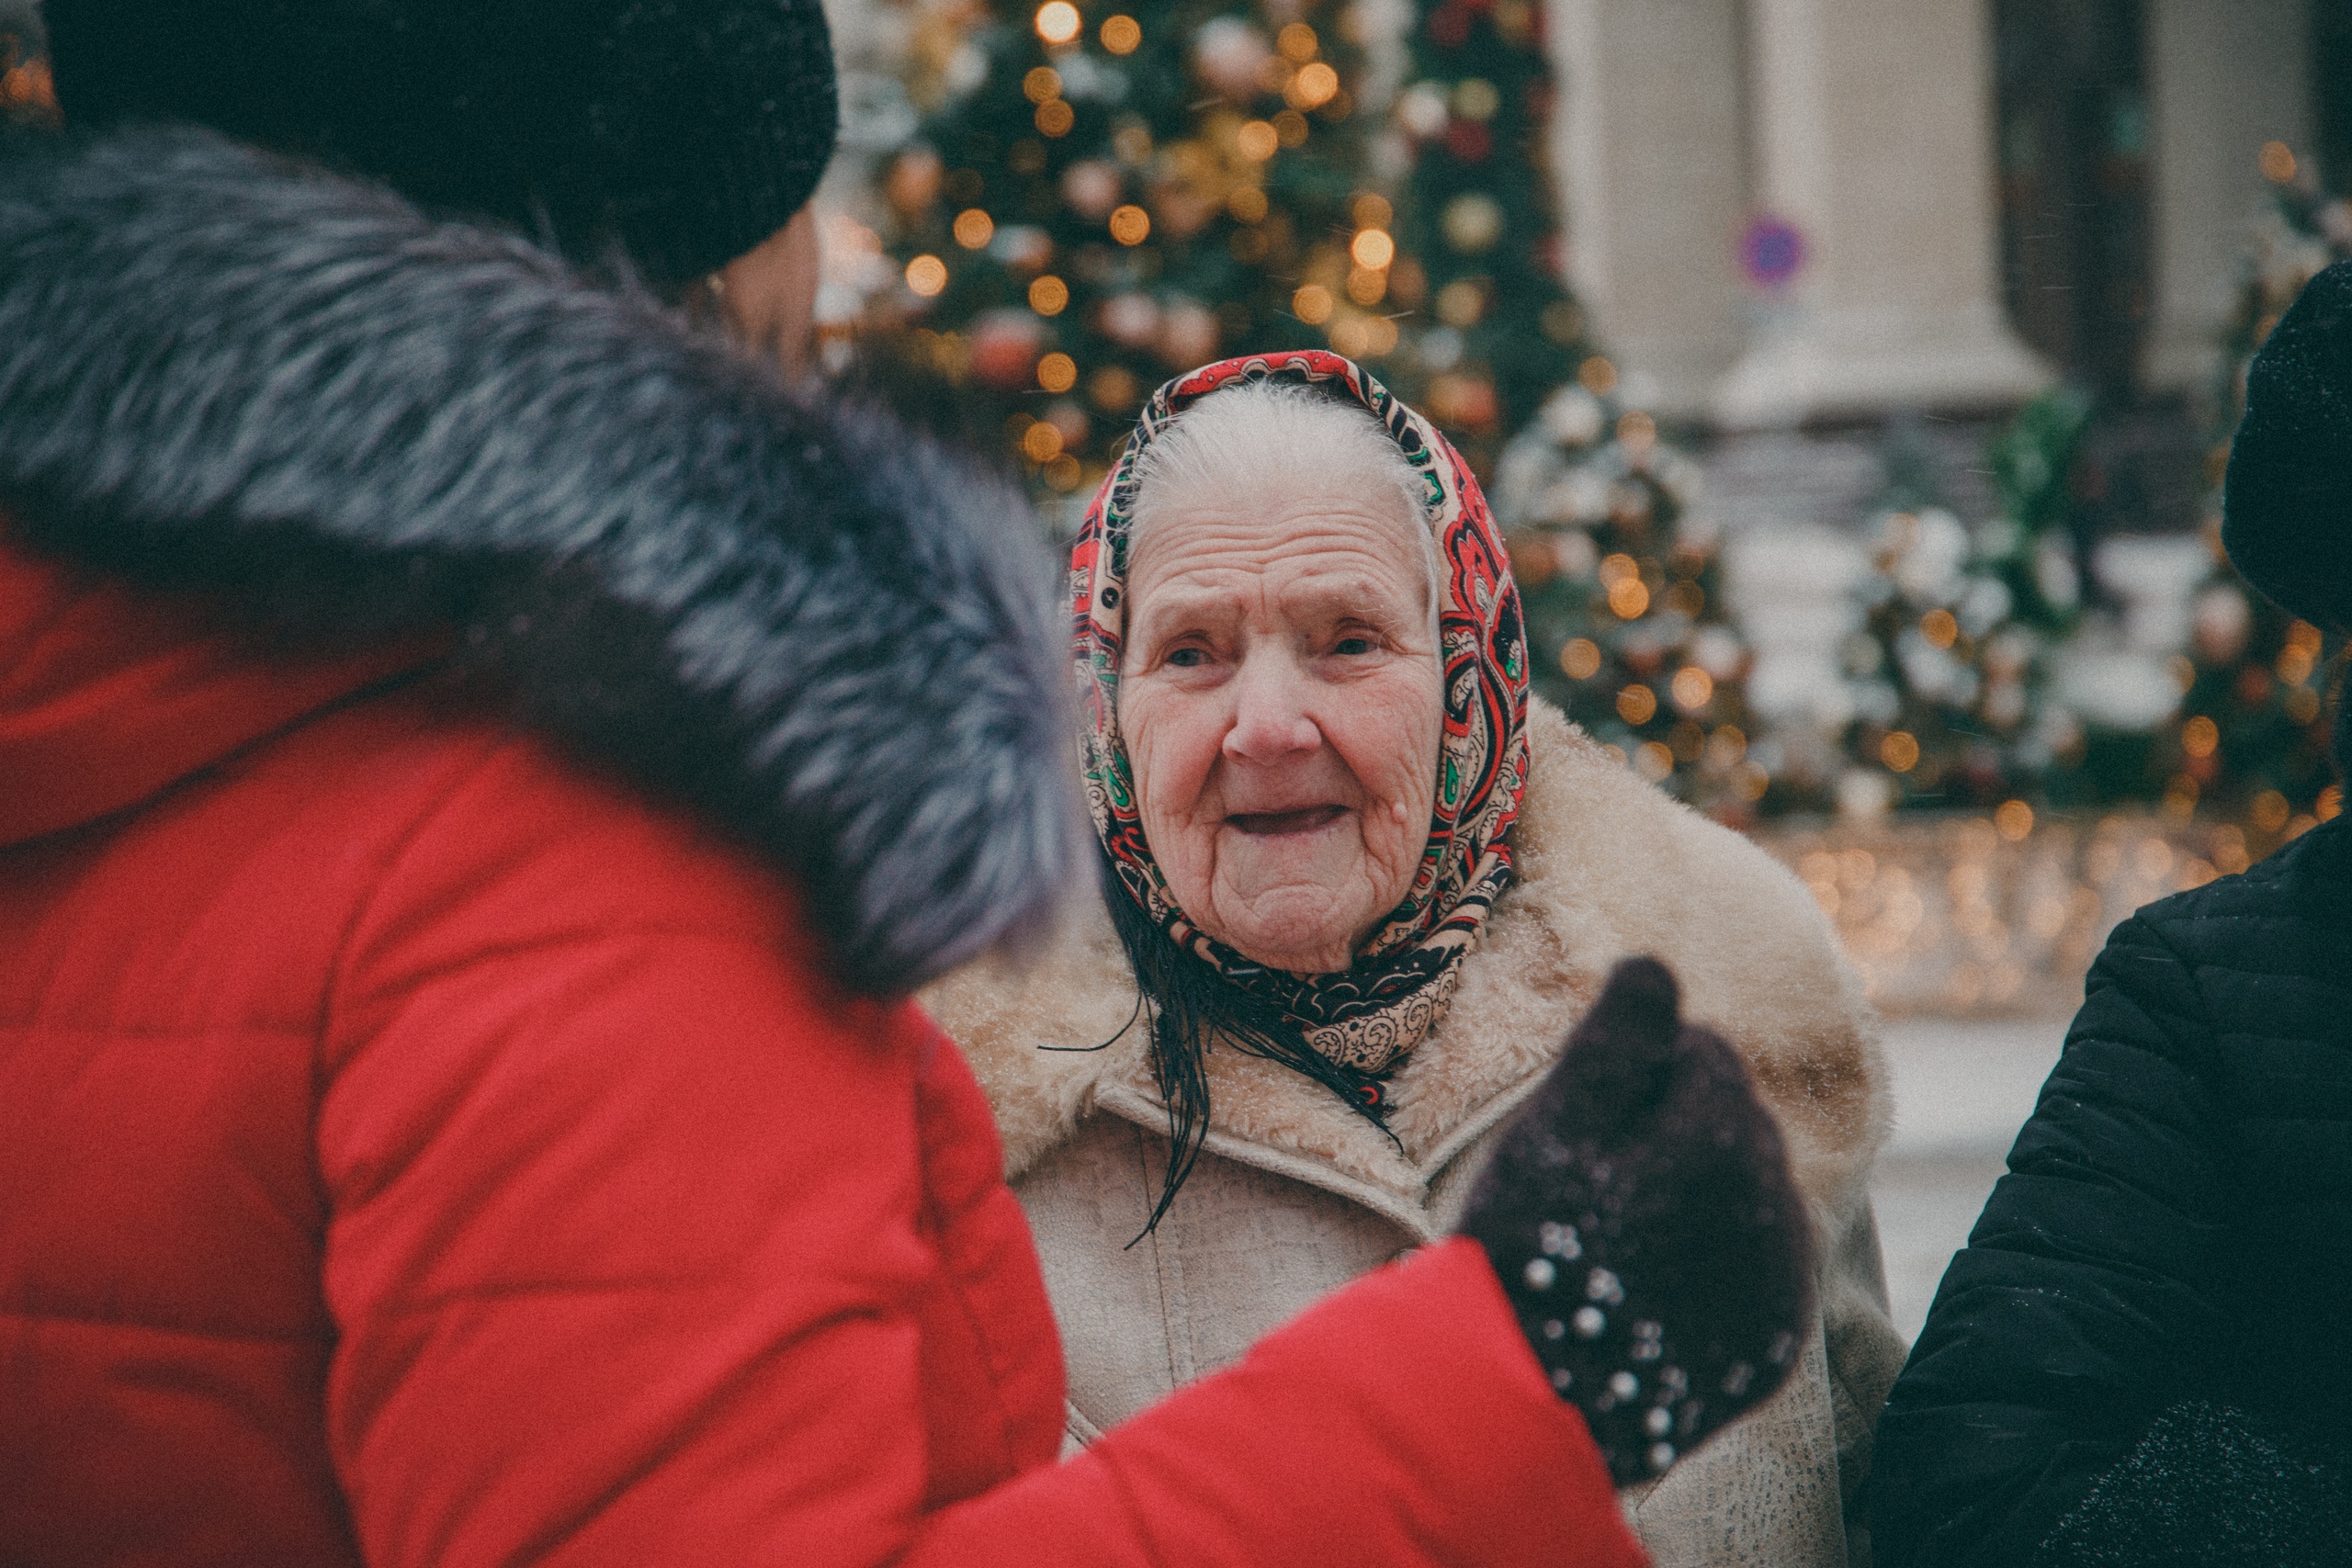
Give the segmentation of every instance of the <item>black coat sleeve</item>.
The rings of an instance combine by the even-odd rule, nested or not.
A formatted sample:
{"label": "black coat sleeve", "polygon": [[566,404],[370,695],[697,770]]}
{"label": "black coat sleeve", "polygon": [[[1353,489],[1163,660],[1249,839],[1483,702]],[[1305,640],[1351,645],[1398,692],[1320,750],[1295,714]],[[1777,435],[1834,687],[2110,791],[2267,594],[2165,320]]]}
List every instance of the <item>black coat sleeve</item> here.
{"label": "black coat sleeve", "polygon": [[2137,918],[2119,927],[2090,974],[2084,1008],[1965,1248],[1955,1256],[1876,1434],[1872,1542],[1881,1566],[2025,1563],[2174,1400],[2184,1349],[2210,1344],[2216,1324],[2211,1283],[2223,1222],[2222,1176],[2209,1077],[2212,1035],[2192,968],[2153,927]]}

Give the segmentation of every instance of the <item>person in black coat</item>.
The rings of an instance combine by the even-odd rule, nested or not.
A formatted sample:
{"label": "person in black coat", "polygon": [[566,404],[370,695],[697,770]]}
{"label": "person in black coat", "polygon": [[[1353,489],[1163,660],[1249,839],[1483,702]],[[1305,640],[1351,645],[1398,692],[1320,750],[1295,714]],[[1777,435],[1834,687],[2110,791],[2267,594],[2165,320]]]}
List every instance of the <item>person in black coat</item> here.
{"label": "person in black coat", "polygon": [[[2150,905],[2118,928],[2089,974],[2085,1004],[1966,1247],[1954,1258],[1876,1433],[1872,1511],[1878,1568],[1934,1565],[2352,1564],[2352,814],[2321,824],[2251,870]],[[2340,636],[2352,625],[2352,262],[2315,278],[2256,357],[2226,483],[2224,545],[2245,576],[2286,608]],[[2338,714],[2337,761],[2352,757],[2352,725]]]}

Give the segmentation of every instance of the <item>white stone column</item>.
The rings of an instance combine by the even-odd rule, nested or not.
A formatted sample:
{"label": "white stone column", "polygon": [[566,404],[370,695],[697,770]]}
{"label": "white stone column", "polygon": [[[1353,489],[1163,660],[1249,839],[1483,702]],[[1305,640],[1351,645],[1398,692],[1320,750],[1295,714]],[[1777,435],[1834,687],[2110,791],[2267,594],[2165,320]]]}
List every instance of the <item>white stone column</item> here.
{"label": "white stone column", "polygon": [[2154,321],[2142,360],[2143,381],[2153,388],[2203,389],[2214,377],[2223,323],[2234,302],[2238,269],[2253,221],[2267,197],[2258,156],[2266,141],[2282,141],[2301,157],[2311,154],[2310,0],[2149,0],[2144,15],[2152,129]]}
{"label": "white stone column", "polygon": [[1570,278],[1600,341],[1625,374],[1627,397],[1660,413],[1688,417],[1703,413],[1711,389],[1742,352],[1746,334],[1735,247],[1744,209],[1740,0],[1548,0],[1548,39],[1560,99],[1549,139],[1567,234]]}
{"label": "white stone column", "polygon": [[1713,412],[1726,426],[1751,427],[1908,407],[1993,407],[2023,400],[2047,382],[2051,372],[2010,331],[1999,301],[1989,0],[1750,0],[1748,40],[1754,206],[1792,222],[1804,237],[1808,257],[1784,299],[1759,310],[1751,348],[1713,389]]}

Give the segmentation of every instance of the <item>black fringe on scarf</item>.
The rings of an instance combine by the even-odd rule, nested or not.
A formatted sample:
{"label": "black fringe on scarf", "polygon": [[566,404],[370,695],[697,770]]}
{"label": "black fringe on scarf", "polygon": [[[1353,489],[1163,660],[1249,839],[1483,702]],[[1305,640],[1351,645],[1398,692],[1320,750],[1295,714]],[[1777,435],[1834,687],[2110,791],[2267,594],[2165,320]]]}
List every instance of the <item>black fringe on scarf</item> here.
{"label": "black fringe on scarf", "polygon": [[1282,1064],[1330,1089],[1346,1105],[1390,1136],[1385,1117],[1386,1073],[1372,1074],[1334,1063],[1315,1050],[1298,1026],[1227,981],[1213,968],[1172,942],[1125,889],[1105,852],[1102,858],[1102,891],[1114,929],[1133,967],[1139,990],[1139,1005],[1148,1003],[1151,1068],[1168,1111],[1170,1145],[1161,1192],[1137,1241],[1156,1228],[1193,1168],[1210,1125],[1210,1098],[1204,1059],[1212,1038],[1240,1051]]}

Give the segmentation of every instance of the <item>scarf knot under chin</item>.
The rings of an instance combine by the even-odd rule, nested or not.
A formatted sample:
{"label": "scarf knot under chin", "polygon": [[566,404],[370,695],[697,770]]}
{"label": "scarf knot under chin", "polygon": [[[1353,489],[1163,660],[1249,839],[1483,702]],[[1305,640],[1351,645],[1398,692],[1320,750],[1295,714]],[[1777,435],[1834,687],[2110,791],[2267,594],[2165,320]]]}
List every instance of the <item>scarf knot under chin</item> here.
{"label": "scarf knot under chin", "polygon": [[[1521,605],[1501,539],[1481,491],[1459,455],[1437,431],[1351,360],[1322,351],[1303,351],[1223,360],[1170,382],[1147,405],[1125,453],[1094,497],[1071,554],[1075,660],[1084,708],[1085,781],[1093,819],[1117,886],[1171,942],[1298,1030],[1317,1054],[1351,1075],[1380,1075],[1430,1033],[1442,1016],[1491,906],[1515,875],[1509,838],[1525,791],[1529,671]],[[1231,384],[1262,378],[1321,384],[1366,408],[1427,483],[1424,515],[1437,543],[1446,592],[1440,621],[1445,711],[1428,842],[1408,897],[1382,922],[1347,971],[1310,976],[1266,968],[1207,936],[1179,908],[1145,840],[1126,750],[1116,721],[1136,461],[1144,447],[1189,404]]]}

